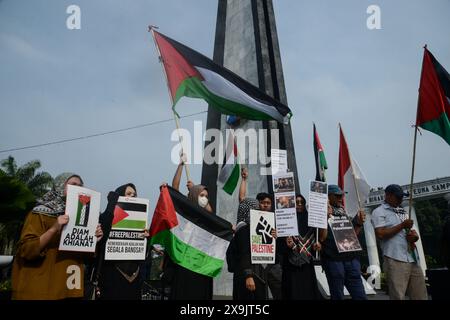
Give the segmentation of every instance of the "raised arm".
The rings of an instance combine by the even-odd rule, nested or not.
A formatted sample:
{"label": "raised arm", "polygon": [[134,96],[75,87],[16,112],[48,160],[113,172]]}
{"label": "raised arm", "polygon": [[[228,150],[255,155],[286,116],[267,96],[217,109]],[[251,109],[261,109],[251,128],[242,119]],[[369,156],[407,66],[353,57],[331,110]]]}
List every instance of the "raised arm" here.
{"label": "raised arm", "polygon": [[246,168],[242,168],[241,173],[242,180],[241,181],[239,192],[239,202],[242,202],[246,197],[247,185],[248,171]]}
{"label": "raised arm", "polygon": [[185,154],[181,154],[180,158],[180,162],[178,166],[172,181],[172,187],[178,191],[179,191],[180,184],[183,168],[185,162],[185,158],[186,158]]}

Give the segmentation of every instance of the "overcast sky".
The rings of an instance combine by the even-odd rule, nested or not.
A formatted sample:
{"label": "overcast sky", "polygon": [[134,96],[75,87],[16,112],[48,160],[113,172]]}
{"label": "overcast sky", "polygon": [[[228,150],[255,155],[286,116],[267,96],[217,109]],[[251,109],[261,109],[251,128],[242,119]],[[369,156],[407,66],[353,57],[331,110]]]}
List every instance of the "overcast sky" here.
{"label": "overcast sky", "polygon": [[[147,26],[151,24],[158,25],[163,33],[210,57],[213,51],[217,3],[213,0],[70,0],[0,0],[0,150],[42,143],[128,127],[172,117],[165,82]],[[391,183],[407,184],[410,178],[413,131],[411,127],[415,120],[419,80],[424,44],[428,44],[429,49],[446,69],[450,71],[450,0],[418,0],[374,1],[356,0],[332,1],[277,0],[274,4],[289,106],[293,112],[292,125],[301,188],[306,191],[308,181],[315,176],[314,158],[312,146],[312,121],[316,123],[329,166],[327,177],[330,182],[337,182],[338,148],[338,122],[342,123],[351,152],[372,186],[385,186]],[[169,139],[174,127],[173,121],[145,128],[57,145],[0,154],[0,160],[12,154],[20,165],[35,158],[41,160],[43,169],[54,176],[67,171],[79,173],[84,179],[86,186],[105,193],[126,182],[135,182],[139,196],[157,201],[159,182],[170,181],[177,166],[171,162],[171,149],[176,144]],[[416,182],[450,175],[450,147],[443,139],[424,130],[418,138],[416,170]],[[66,25],[66,7],[76,3],[81,9],[81,30],[67,30]],[[367,7],[376,3],[381,9],[381,30],[370,30],[366,27]],[[185,98],[178,105],[179,114],[184,115],[206,110],[206,104],[199,100],[189,101]],[[206,121],[206,114],[180,120],[183,127],[192,130],[194,120]],[[202,165],[191,165],[191,175],[196,182],[200,182]]]}

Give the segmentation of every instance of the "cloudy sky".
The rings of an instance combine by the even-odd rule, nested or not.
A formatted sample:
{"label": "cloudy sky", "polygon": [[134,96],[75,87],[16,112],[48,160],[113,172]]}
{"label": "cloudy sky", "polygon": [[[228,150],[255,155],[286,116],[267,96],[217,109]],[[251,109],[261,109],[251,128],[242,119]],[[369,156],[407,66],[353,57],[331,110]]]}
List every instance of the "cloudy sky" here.
{"label": "cloudy sky", "polygon": [[[164,79],[147,26],[157,24],[162,32],[211,57],[213,51],[217,1],[209,0],[34,0],[0,0],[0,151],[20,147],[104,132],[172,118],[170,104]],[[289,105],[294,114],[292,121],[301,189],[305,190],[308,182],[315,174],[312,146],[312,121],[316,123],[329,165],[327,175],[330,182],[337,182],[338,122],[342,123],[351,151],[372,186],[384,186],[391,183],[408,184],[410,177],[413,130],[423,49],[425,43],[444,67],[450,70],[449,12],[450,0],[419,0],[373,1],[357,0],[331,1],[277,0],[274,4]],[[12,154],[20,165],[35,158],[41,160],[43,169],[55,176],[62,172],[71,171],[82,175],[87,186],[104,193],[130,180],[137,185],[139,195],[156,202],[160,181],[171,181],[176,165],[171,162],[171,151],[175,143],[170,139],[174,126],[173,121],[129,131],[40,148],[0,153],[0,160]],[[425,130],[418,138],[416,172],[416,182],[450,175],[450,148],[443,139]],[[381,9],[381,30],[369,30],[366,25],[367,7],[376,3]],[[67,30],[67,6],[75,4],[81,8],[81,30]],[[179,114],[186,115],[206,110],[206,104],[199,100],[191,101],[184,99],[178,105]],[[181,120],[182,127],[192,131],[194,120],[206,122],[206,113]],[[200,181],[202,165],[191,165],[191,175],[196,182]]]}

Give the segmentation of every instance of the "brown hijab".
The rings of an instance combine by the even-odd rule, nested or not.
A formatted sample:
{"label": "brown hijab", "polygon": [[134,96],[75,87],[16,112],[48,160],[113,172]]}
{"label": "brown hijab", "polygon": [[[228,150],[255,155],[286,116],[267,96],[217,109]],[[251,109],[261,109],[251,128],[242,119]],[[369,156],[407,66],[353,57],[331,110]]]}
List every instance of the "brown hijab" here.
{"label": "brown hijab", "polygon": [[199,184],[200,185],[195,185],[192,187],[190,189],[187,197],[188,197],[189,200],[197,204],[198,204],[198,199],[199,195],[203,190],[208,189],[204,186]]}

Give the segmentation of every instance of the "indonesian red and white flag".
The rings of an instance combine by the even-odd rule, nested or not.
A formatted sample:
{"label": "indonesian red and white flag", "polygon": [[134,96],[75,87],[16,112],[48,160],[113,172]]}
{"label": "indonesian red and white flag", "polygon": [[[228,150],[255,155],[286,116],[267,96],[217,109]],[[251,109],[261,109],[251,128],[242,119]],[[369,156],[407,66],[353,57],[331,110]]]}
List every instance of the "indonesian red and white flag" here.
{"label": "indonesian red and white flag", "polygon": [[[340,126],[340,136],[339,159],[338,182],[339,187],[345,192],[344,201],[344,205],[348,214],[352,217],[356,215],[360,207],[363,208],[371,188],[354,158],[350,154],[341,126]],[[358,194],[359,196],[359,204],[358,201]]]}

